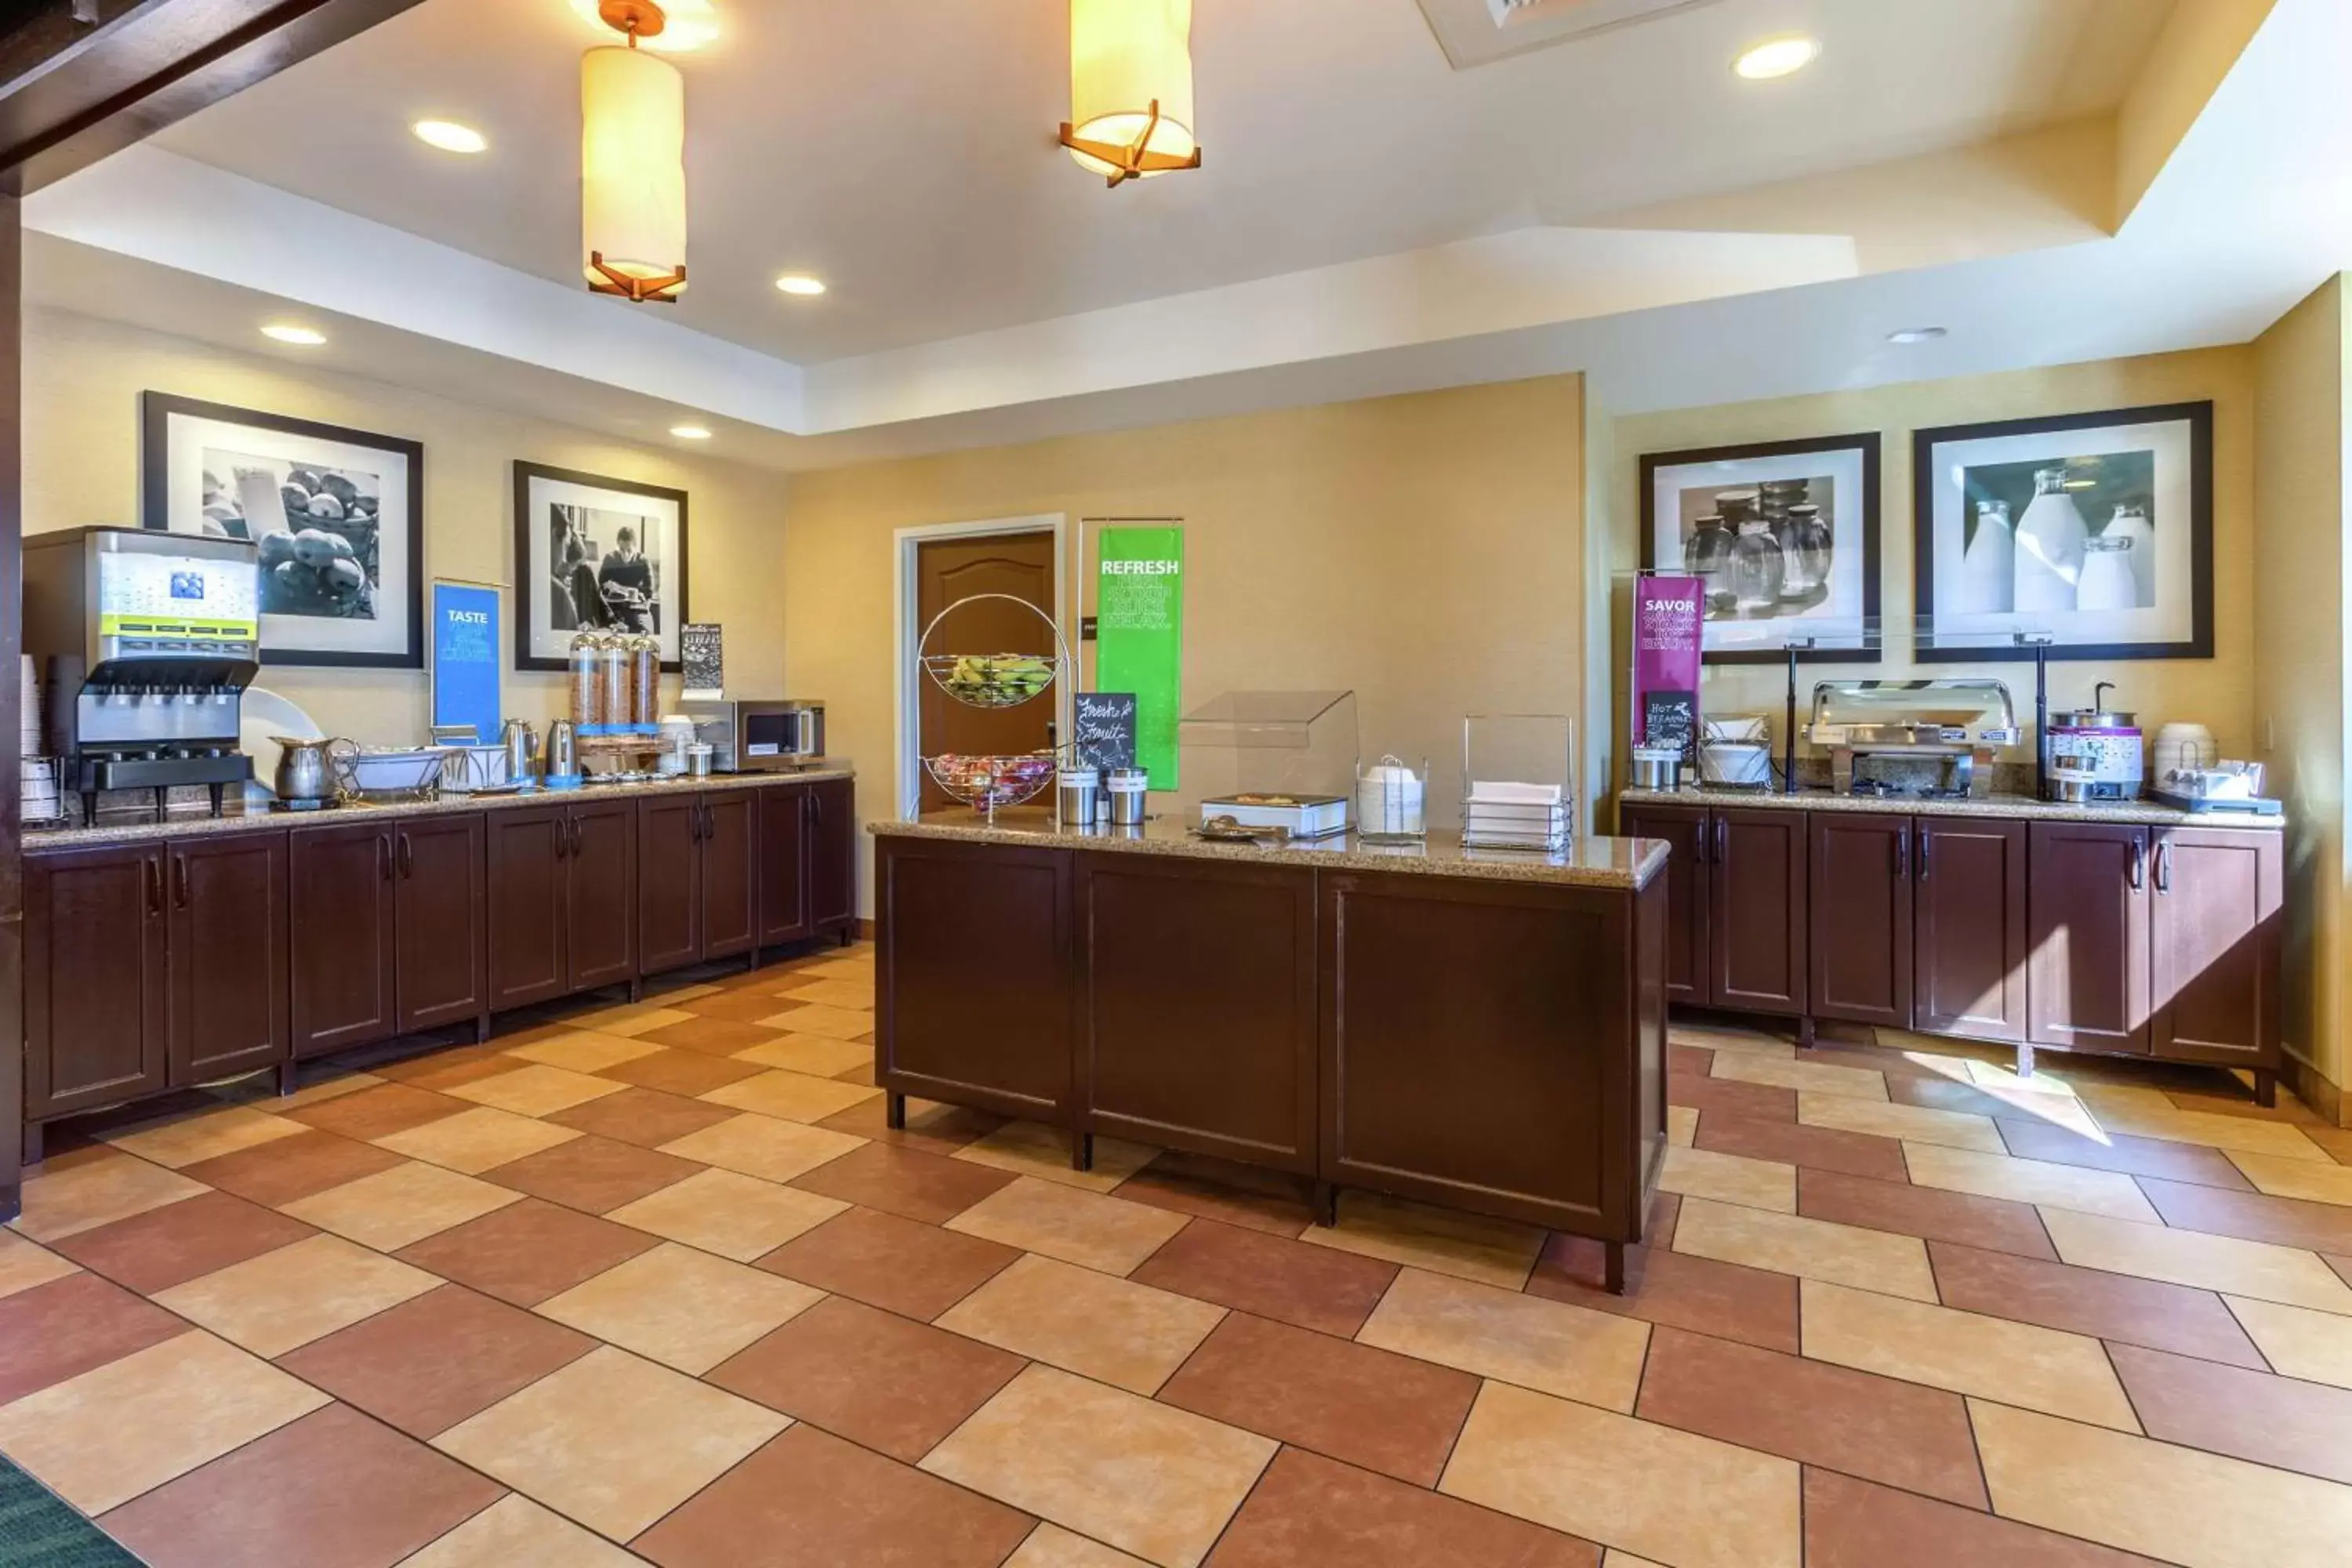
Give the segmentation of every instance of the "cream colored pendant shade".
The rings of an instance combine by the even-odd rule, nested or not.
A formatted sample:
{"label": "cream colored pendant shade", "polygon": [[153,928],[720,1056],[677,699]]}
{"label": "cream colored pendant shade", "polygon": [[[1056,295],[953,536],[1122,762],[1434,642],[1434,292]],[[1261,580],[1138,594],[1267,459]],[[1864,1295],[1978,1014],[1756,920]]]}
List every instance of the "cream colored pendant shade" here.
{"label": "cream colored pendant shade", "polygon": [[669,62],[634,47],[614,46],[588,50],[582,67],[583,252],[590,288],[646,302],[673,300],[686,286],[687,205],[684,165],[685,108],[683,78]]}
{"label": "cream colored pendant shade", "polygon": [[1200,167],[1201,156],[1194,134],[1194,88],[1190,47],[1192,0],[1071,0],[1072,120],[1062,127],[1061,141],[1082,167],[1106,175],[1112,185],[1175,170]]}

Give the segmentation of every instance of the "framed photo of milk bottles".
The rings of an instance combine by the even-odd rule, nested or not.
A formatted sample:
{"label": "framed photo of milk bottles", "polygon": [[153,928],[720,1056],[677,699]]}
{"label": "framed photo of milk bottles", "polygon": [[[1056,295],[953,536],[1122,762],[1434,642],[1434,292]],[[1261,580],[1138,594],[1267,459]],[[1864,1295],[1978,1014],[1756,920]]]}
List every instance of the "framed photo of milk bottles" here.
{"label": "framed photo of milk bottles", "polygon": [[1696,576],[1703,581],[1702,658],[1713,663],[1779,662],[1793,641],[1819,644],[1798,657],[1814,661],[1874,662],[1878,659],[1880,439],[1875,432],[1643,455],[1641,458],[1642,564],[1647,570]]}
{"label": "framed photo of milk bottles", "polygon": [[2004,633],[2047,634],[2055,658],[2210,658],[2213,654],[2211,403],[2201,402],[1917,431],[1915,435],[1916,587],[1920,617],[1916,657],[1926,663],[2032,657],[2032,649],[1990,647]]}

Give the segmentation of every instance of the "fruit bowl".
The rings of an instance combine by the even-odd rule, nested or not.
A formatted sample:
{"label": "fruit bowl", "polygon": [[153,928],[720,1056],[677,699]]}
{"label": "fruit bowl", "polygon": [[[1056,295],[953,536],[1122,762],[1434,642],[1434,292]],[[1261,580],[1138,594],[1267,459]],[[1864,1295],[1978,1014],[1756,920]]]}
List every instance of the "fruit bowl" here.
{"label": "fruit bowl", "polygon": [[957,700],[982,709],[1010,708],[1030,700],[1050,688],[1055,678],[1055,661],[1051,656],[1018,654],[986,655],[927,655],[921,662],[934,682]]}
{"label": "fruit bowl", "polygon": [[1024,803],[1035,795],[1054,779],[1057,762],[1051,752],[1024,755],[974,755],[946,753],[925,759],[926,770],[941,789],[953,797],[984,813]]}

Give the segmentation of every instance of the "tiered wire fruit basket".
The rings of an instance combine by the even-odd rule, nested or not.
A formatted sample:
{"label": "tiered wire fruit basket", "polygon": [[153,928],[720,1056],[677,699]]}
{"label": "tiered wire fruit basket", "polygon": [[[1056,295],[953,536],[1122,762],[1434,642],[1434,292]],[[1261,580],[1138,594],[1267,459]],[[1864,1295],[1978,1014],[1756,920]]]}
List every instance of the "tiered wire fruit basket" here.
{"label": "tiered wire fruit basket", "polygon": [[[984,594],[956,600],[930,620],[918,643],[918,659],[928,678],[952,700],[973,708],[994,710],[1015,708],[1047,695],[1074,668],[1068,647],[1052,618],[1034,604],[1011,595]],[[982,813],[992,825],[996,810],[1026,803],[1051,785],[1057,773],[1058,752],[1050,749],[1028,754],[932,753],[926,750],[921,757],[927,773],[947,795]],[[942,624],[966,607],[992,600],[1020,605],[1043,622],[1056,651],[1051,654],[932,652],[932,641]]]}

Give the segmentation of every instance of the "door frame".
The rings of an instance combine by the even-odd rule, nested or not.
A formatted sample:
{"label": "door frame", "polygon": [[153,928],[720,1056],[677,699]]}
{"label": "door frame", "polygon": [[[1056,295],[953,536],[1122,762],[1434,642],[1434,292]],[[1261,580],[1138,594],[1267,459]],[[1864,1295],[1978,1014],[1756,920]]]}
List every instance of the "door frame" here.
{"label": "door frame", "polygon": [[[1076,639],[1072,637],[1067,513],[908,526],[894,531],[893,642],[893,814],[908,818],[919,809],[921,775],[916,647],[922,630],[918,615],[919,552],[922,543],[945,539],[1050,533],[1055,544],[1054,623],[1076,659]],[[1054,698],[1057,735],[1068,733],[1072,694],[1066,682],[1057,680]],[[1070,681],[1080,679],[1073,668]]]}

